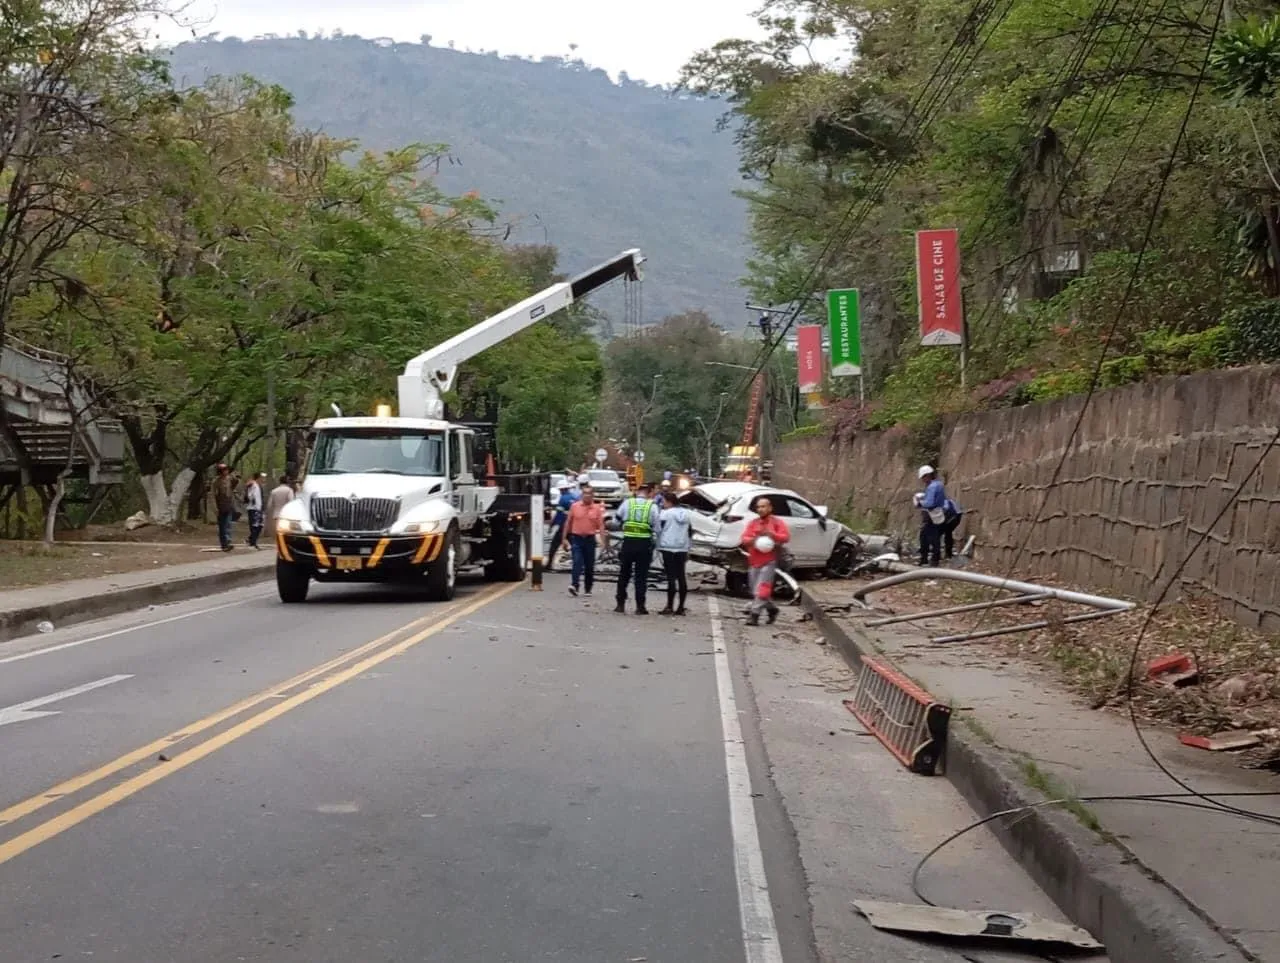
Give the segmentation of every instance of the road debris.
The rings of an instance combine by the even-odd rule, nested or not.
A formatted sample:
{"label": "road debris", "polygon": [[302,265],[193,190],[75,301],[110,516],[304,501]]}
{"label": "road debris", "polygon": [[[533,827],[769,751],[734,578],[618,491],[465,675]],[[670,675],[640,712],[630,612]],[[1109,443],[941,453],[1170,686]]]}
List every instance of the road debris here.
{"label": "road debris", "polygon": [[875,928],[893,932],[950,937],[961,939],[990,939],[1002,941],[1045,943],[1085,950],[1101,951],[1104,947],[1086,931],[1073,925],[1048,920],[1031,913],[1016,914],[863,900],[855,900],[852,904]]}

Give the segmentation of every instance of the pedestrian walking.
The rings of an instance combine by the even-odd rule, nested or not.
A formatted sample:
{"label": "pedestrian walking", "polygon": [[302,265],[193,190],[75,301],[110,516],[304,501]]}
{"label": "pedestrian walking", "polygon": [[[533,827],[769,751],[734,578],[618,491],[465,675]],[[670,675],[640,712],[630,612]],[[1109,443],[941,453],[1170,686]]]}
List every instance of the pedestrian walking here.
{"label": "pedestrian walking", "polygon": [[616,516],[622,527],[622,545],[620,553],[620,570],[617,585],[615,612],[625,613],[628,582],[634,578],[636,607],[636,614],[648,615],[646,606],[647,580],[653,557],[654,536],[658,526],[659,508],[651,499],[651,485],[641,483],[635,494],[624,500],[617,509]]}
{"label": "pedestrian walking", "polygon": [[579,499],[580,495],[574,492],[567,479],[560,484],[552,522],[552,537],[547,557],[547,571],[554,571],[556,555],[564,541],[565,525],[570,507]]}
{"label": "pedestrian walking", "polygon": [[232,530],[236,508],[235,501],[234,482],[228,465],[221,463],[216,466],[216,477],[214,485],[214,497],[217,516],[218,534],[221,549],[226,553],[233,549]]}
{"label": "pedestrian walking", "polygon": [[244,503],[249,527],[247,543],[250,547],[256,550],[260,547],[258,542],[264,526],[264,506],[265,499],[263,490],[264,472],[255,472],[245,487]]}
{"label": "pedestrian walking", "polygon": [[948,499],[942,482],[938,479],[936,470],[931,465],[923,465],[918,470],[918,477],[926,486],[924,491],[913,496],[914,503],[921,510],[922,516],[919,551],[919,566],[939,566],[944,528],[947,522],[945,504]]}
{"label": "pedestrian walking", "polygon": [[686,569],[691,546],[691,522],[689,510],[679,506],[675,492],[668,491],[663,494],[664,507],[660,512],[657,544],[662,560],[667,582],[667,604],[660,614],[685,616],[685,605],[688,591]]}
{"label": "pedestrian walking", "polygon": [[595,500],[593,488],[588,484],[580,488],[580,498],[571,505],[568,511],[565,528],[572,558],[570,594],[576,596],[581,584],[586,598],[592,596],[596,552],[605,537],[603,505]]}
{"label": "pedestrian walking", "polygon": [[779,610],[772,600],[773,585],[777,569],[780,549],[789,541],[790,535],[786,523],[773,514],[773,504],[768,496],[758,496],[752,504],[752,511],[758,516],[748,523],[743,533],[742,544],[747,550],[751,599],[747,621],[747,625],[758,625],[761,613],[767,613],[767,624],[773,624],[776,620]]}
{"label": "pedestrian walking", "polygon": [[276,534],[278,517],[281,511],[295,496],[294,490],[287,475],[281,475],[278,480],[278,484],[268,495],[266,505],[266,534],[268,538],[274,539]]}

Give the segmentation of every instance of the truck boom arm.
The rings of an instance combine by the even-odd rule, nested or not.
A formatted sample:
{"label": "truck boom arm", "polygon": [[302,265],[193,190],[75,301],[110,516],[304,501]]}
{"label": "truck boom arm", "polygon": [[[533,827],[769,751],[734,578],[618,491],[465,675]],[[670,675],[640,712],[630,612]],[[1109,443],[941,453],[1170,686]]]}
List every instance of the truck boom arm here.
{"label": "truck boom arm", "polygon": [[546,317],[569,306],[589,293],[621,276],[637,281],[641,279],[641,265],[645,259],[638,249],[631,249],[565,282],[560,282],[479,323],[409,361],[398,379],[399,414],[403,417],[443,418],[443,394],[452,388],[460,364],[507,339]]}

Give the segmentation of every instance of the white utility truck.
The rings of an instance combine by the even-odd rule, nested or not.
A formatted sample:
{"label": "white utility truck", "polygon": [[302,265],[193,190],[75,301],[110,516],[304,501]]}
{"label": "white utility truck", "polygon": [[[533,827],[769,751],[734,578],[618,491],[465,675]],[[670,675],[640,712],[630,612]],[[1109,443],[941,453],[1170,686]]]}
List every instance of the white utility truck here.
{"label": "white utility truck", "polygon": [[619,277],[640,281],[643,256],[634,248],[566,282],[558,283],[410,360],[398,380],[399,414],[382,405],[373,417],[327,417],[314,422],[311,455],[299,495],[283,508],[278,519],[276,576],[280,599],[287,603],[305,602],[310,582],[405,582],[423,586],[431,600],[453,599],[459,573],[482,572],[489,580],[518,581],[524,579],[529,553],[531,496],[510,494],[480,483],[474,458],[474,430],[444,421],[443,395],[452,388],[459,365]]}

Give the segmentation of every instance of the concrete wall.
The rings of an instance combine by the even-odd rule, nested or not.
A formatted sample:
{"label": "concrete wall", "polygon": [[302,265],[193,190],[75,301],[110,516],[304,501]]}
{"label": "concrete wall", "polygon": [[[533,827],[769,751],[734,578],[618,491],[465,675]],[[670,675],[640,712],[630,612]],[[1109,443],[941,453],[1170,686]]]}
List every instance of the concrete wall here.
{"label": "concrete wall", "polygon": [[[1056,482],[1052,478],[1082,408],[1082,398],[958,417],[943,430],[940,463],[951,494],[968,510],[967,529],[976,536],[983,566],[1005,572],[1026,540],[1017,571],[1143,599],[1152,598],[1262,455],[1280,423],[1280,367],[1256,367],[1172,378],[1095,394]],[[1184,570],[1180,583],[1216,598],[1227,613],[1249,625],[1280,632],[1280,448],[1270,449],[1259,469]],[[819,436],[787,443],[777,455],[775,471],[781,481],[850,516],[906,529],[917,524],[908,500],[917,487],[907,441],[891,432],[866,432],[844,446]]]}

